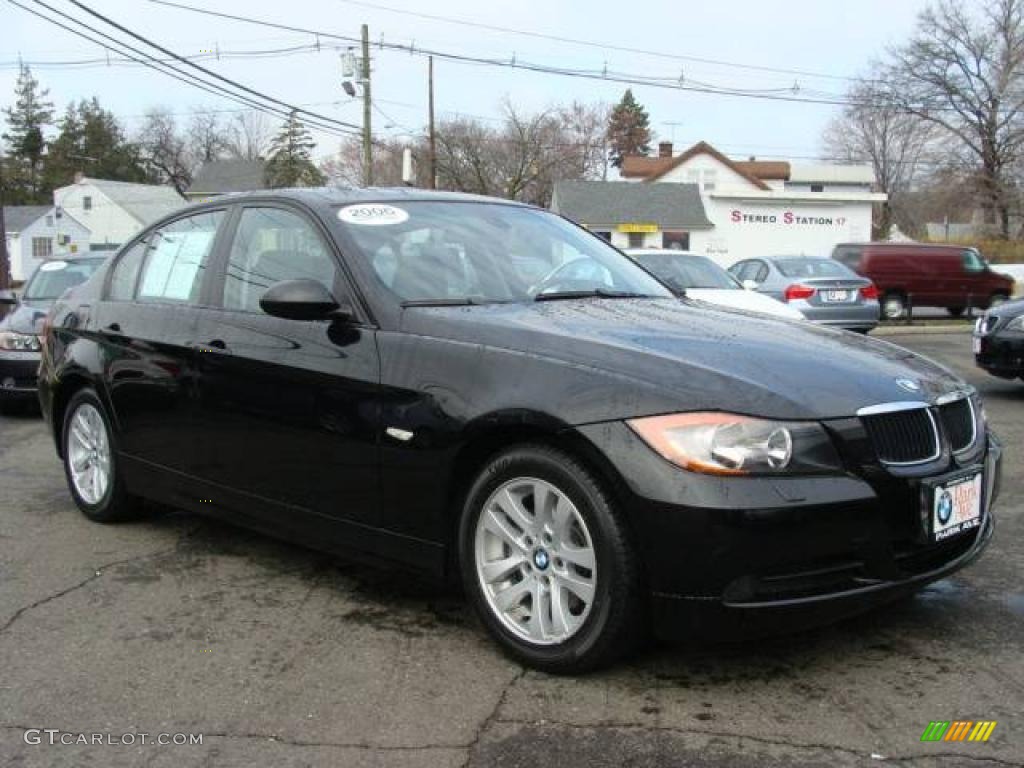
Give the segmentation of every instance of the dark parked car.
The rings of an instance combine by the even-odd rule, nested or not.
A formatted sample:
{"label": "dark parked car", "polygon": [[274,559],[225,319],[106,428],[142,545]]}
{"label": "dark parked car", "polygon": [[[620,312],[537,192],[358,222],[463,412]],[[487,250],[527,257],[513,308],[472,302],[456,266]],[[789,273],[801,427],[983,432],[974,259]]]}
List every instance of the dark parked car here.
{"label": "dark parked car", "polygon": [[40,337],[46,315],[55,300],[67,290],[86,281],[103,262],[103,257],[83,256],[43,262],[28,279],[20,296],[14,291],[0,292],[0,304],[12,308],[0,321],[0,411],[7,411],[15,407],[26,405],[34,406],[37,401],[36,382],[40,359]]}
{"label": "dark parked car", "polygon": [[977,365],[994,375],[1003,378],[1020,378],[1024,381],[1024,300],[1005,303],[984,313],[976,322],[973,338],[973,350]]}
{"label": "dark parked car", "polygon": [[908,305],[946,308],[954,317],[962,314],[967,306],[985,308],[997,305],[1012,296],[1014,285],[1013,279],[990,268],[977,249],[960,246],[907,243],[868,243],[864,244],[838,244],[833,250],[832,256],[859,274],[872,280],[881,293],[882,313],[885,318],[894,319],[904,316]]}
{"label": "dark parked car", "polygon": [[[135,513],[140,496],[225,518],[324,550],[387,558],[438,577],[457,573],[486,626],[508,651],[539,669],[567,672],[603,665],[636,645],[650,622],[666,637],[766,632],[834,620],[911,592],[974,561],[992,537],[1001,448],[988,430],[976,392],[949,371],[895,346],[807,324],[734,314],[680,300],[605,241],[551,213],[506,201],[418,190],[307,190],[227,196],[182,211],[148,228],[55,313],[44,349],[40,395],[77,506],[91,519],[106,523]],[[522,272],[511,252],[546,262]]]}
{"label": "dark parked car", "polygon": [[842,264],[829,258],[798,256],[774,256],[744,260],[732,265],[728,271],[746,287],[783,302],[800,311],[807,319],[820,324],[866,333],[877,326],[879,318],[878,290],[871,281],[858,275]]}

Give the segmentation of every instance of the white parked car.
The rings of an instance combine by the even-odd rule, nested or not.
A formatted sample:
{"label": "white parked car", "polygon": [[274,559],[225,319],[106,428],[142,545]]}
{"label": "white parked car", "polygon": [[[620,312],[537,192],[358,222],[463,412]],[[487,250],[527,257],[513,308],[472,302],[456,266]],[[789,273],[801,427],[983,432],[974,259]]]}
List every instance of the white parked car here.
{"label": "white parked car", "polygon": [[758,292],[745,289],[732,275],[708,257],[685,251],[666,249],[626,249],[625,253],[638,264],[656,276],[677,295],[717,305],[726,308],[753,312],[791,319],[806,319],[800,311],[782,302]]}

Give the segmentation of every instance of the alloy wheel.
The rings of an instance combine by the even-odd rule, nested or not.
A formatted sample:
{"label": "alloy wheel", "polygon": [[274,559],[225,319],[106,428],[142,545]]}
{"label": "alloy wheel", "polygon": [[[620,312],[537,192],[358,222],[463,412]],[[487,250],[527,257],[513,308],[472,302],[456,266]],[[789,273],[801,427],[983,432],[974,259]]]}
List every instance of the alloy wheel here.
{"label": "alloy wheel", "polygon": [[507,629],[528,642],[539,645],[554,645],[568,640],[581,628],[592,608],[596,591],[596,555],[591,535],[580,512],[567,495],[550,483],[541,479],[524,477],[510,480],[499,486],[486,501],[476,523],[474,549],[477,578],[489,609]]}
{"label": "alloy wheel", "polygon": [[90,505],[98,504],[105,496],[110,485],[111,477],[111,456],[110,441],[103,418],[95,406],[87,402],[79,405],[73,414],[68,428],[66,452],[72,482],[77,493],[84,502]]}

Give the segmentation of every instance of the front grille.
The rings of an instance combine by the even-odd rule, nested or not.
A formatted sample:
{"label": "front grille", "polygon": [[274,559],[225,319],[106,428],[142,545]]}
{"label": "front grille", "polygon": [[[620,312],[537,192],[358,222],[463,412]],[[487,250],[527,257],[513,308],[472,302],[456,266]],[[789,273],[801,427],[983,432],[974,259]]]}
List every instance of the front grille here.
{"label": "front grille", "polygon": [[941,420],[951,448],[955,452],[959,452],[971,447],[975,438],[975,419],[972,406],[969,398],[963,398],[939,407],[939,411]]}
{"label": "front grille", "polygon": [[988,334],[995,330],[1001,319],[997,316],[986,315],[981,320],[981,332],[984,334]]}
{"label": "front grille", "polygon": [[941,453],[938,434],[932,417],[928,409],[923,407],[860,416],[879,459],[884,462],[892,464],[907,464],[927,461],[937,458]]}

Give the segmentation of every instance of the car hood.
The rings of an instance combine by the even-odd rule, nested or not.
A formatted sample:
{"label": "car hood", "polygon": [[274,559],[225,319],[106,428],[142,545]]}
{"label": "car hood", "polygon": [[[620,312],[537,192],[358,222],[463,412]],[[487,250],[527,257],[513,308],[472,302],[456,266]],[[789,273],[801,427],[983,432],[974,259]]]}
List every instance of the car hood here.
{"label": "car hood", "polygon": [[[886,402],[933,399],[967,385],[944,367],[899,347],[867,337],[797,321],[719,311],[707,305],[667,299],[582,300],[501,304],[463,307],[409,308],[402,315],[403,332],[516,352],[520,358],[550,365],[570,366],[583,374],[612,376],[624,385],[658,392],[657,410],[726,410],[772,418],[821,419],[850,417],[861,407]],[[608,418],[627,418],[644,413],[616,413]]]}
{"label": "car hood", "polygon": [[687,289],[686,294],[687,298],[709,303],[728,308],[761,313],[791,319],[804,319],[804,315],[798,310],[771,297],[751,291],[740,289],[715,289],[701,288],[699,289]]}
{"label": "car hood", "polygon": [[52,302],[35,302],[31,305],[23,303],[17,305],[12,312],[0,320],[0,330],[9,331],[25,334],[41,334],[43,323]]}

